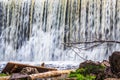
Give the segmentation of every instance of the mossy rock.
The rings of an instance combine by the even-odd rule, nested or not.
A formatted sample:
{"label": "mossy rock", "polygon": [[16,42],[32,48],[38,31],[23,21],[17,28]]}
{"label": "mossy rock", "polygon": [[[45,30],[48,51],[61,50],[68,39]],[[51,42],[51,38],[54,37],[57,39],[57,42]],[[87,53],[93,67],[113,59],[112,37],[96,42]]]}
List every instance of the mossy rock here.
{"label": "mossy rock", "polygon": [[75,72],[71,72],[69,76],[69,78],[76,78],[76,80],[94,80],[96,77],[93,75],[86,73],[86,69],[82,68],[81,69],[77,69]]}
{"label": "mossy rock", "polygon": [[96,63],[92,61],[87,61],[82,63],[81,63],[79,67],[75,72],[71,72],[69,76],[69,78],[77,78],[77,80],[103,80],[104,78],[104,72],[106,67],[103,65],[99,63]]}

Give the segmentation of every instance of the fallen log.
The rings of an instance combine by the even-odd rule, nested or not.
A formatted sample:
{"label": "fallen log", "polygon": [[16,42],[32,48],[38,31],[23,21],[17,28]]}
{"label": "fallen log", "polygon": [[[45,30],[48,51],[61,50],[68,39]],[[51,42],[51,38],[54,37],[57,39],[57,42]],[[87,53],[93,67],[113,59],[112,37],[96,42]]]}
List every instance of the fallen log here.
{"label": "fallen log", "polygon": [[[68,74],[72,71],[75,71],[73,70],[59,70],[57,71],[50,71],[42,73],[34,74],[28,75],[29,80],[33,80],[41,78],[49,78],[58,77],[63,75]],[[0,80],[9,80],[11,76],[3,76],[5,77],[0,77]],[[24,77],[19,77],[21,79]],[[16,77],[16,79],[17,79],[17,78]]]}
{"label": "fallen log", "polygon": [[60,70],[56,71],[52,71],[41,73],[29,75],[31,79],[32,80],[42,78],[49,78],[63,75],[64,74],[69,74],[71,71],[75,71],[73,70]]}
{"label": "fallen log", "polygon": [[106,79],[104,80],[120,80],[120,79],[114,78],[108,78]]}
{"label": "fallen log", "polygon": [[1,78],[0,76],[0,80],[9,80],[10,76],[2,76]]}
{"label": "fallen log", "polygon": [[1,73],[9,73],[10,74],[15,73],[19,73],[23,68],[27,67],[36,68],[37,69],[39,73],[51,71],[58,70],[53,68],[48,68],[37,66],[30,65],[26,64],[17,63],[13,62],[8,62],[4,69],[3,69]]}

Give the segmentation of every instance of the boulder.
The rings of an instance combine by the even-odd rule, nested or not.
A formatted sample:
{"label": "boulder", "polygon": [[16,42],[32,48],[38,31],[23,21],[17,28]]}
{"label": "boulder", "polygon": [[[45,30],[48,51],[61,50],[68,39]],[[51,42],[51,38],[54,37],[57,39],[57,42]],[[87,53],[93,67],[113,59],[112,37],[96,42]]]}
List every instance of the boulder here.
{"label": "boulder", "polygon": [[110,67],[110,65],[109,61],[105,60],[104,60],[100,63],[103,65],[107,67]]}
{"label": "boulder", "polygon": [[22,69],[20,73],[24,74],[28,74],[28,75],[32,74],[36,74],[39,73],[37,69],[36,68],[26,67]]}
{"label": "boulder", "polygon": [[96,66],[100,65],[100,62],[95,62],[90,60],[86,60],[88,61],[82,62],[79,66],[79,68],[84,68],[91,65]]}
{"label": "boulder", "polygon": [[84,73],[91,74],[92,74],[96,76],[96,79],[94,80],[103,80],[105,76],[104,72],[105,70],[105,66],[100,63],[101,62],[96,62],[90,60],[86,61],[82,63],[79,65],[79,69],[83,68],[84,69],[87,71]]}
{"label": "boulder", "polygon": [[118,75],[119,77],[120,69],[120,52],[116,51],[117,52],[113,52],[113,54],[109,57],[109,61],[111,66],[111,69],[113,73]]}

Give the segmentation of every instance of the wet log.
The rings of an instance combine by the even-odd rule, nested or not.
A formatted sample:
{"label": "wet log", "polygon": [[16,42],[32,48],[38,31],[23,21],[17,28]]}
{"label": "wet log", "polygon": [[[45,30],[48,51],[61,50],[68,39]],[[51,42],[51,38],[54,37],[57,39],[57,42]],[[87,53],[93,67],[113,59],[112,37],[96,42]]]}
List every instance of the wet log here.
{"label": "wet log", "polygon": [[106,79],[104,80],[120,80],[120,79],[114,78],[108,78]]}
{"label": "wet log", "polygon": [[2,76],[4,77],[0,77],[0,80],[9,80],[10,76]]}
{"label": "wet log", "polygon": [[2,71],[2,73],[9,73],[10,74],[15,73],[19,73],[22,69],[27,67],[36,68],[37,69],[39,73],[51,71],[53,71],[58,70],[53,68],[48,68],[36,66],[28,65],[29,64],[24,64],[12,62],[8,62],[6,66]]}
{"label": "wet log", "polygon": [[[59,70],[57,71],[50,71],[42,73],[34,74],[29,75],[26,77],[30,79],[28,80],[33,80],[37,79],[46,78],[58,77],[63,75],[68,74],[72,71],[75,71],[73,70]],[[0,77],[0,80],[8,80],[12,77],[10,76],[3,76],[5,77]],[[22,75],[21,77],[19,76],[19,79],[22,79],[23,77]],[[18,77],[16,78],[17,80],[18,78]]]}
{"label": "wet log", "polygon": [[32,80],[42,78],[47,78],[60,76],[64,74],[69,74],[71,71],[75,71],[73,70],[60,70],[56,71],[52,71],[41,73],[29,75],[31,79]]}

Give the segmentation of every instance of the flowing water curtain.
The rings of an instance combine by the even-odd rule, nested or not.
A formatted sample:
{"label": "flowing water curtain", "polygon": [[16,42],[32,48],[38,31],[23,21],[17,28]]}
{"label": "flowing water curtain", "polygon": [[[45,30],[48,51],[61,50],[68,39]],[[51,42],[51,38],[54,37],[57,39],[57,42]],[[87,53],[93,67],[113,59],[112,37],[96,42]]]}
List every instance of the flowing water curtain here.
{"label": "flowing water curtain", "polygon": [[[26,56],[21,59],[29,58],[30,61],[33,56],[35,57],[32,60],[38,59],[36,60],[40,60],[67,60],[69,57],[63,52],[68,50],[69,52],[68,48],[64,47],[61,43],[66,42],[90,41],[103,39],[104,40],[120,40],[120,34],[118,34],[120,31],[119,23],[120,13],[120,5],[119,7],[120,1],[118,0],[0,0],[0,12],[1,10],[0,17],[1,17],[0,24],[1,36],[1,40],[3,43],[2,47],[5,49],[0,51],[2,52],[6,51],[4,55],[9,57],[9,59],[15,59],[18,54],[16,53],[21,53],[23,57],[24,56]],[[119,50],[119,44],[103,44],[103,45],[97,48],[92,49],[89,51],[92,55],[90,56],[95,56],[94,60],[98,58],[97,52],[98,53],[101,59],[108,57],[109,53],[110,53],[115,50]],[[84,57],[89,57],[89,54],[84,54]],[[90,46],[85,44],[84,47],[88,47]],[[25,51],[23,55],[21,52],[21,51]],[[45,59],[45,54],[47,54],[47,58]],[[41,58],[36,55],[43,56],[42,58]],[[9,49],[10,53],[7,53]],[[77,57],[75,54],[73,57]],[[102,52],[100,54],[99,51],[100,51]]]}
{"label": "flowing water curtain", "polygon": [[[119,40],[118,37],[115,37],[117,35],[117,36],[120,36],[115,33],[120,31],[119,29],[120,27],[117,26],[119,24],[119,6],[118,5],[119,4],[119,0],[80,0],[82,4],[81,5],[80,7],[81,7],[81,11],[80,10],[81,18],[80,18],[81,23],[80,23],[80,27],[81,29],[80,29],[80,33],[79,34],[80,34],[80,38],[82,38],[82,39],[80,39],[80,41],[93,41],[93,40]],[[113,47],[115,47],[116,46],[116,44],[110,44],[110,43],[107,43],[97,48],[100,48],[102,54],[99,55],[102,57],[104,55],[104,58],[108,57],[108,55],[110,55],[110,53],[112,53],[112,51],[117,50],[115,48],[113,49]],[[73,8],[70,7],[71,9],[70,10],[68,9],[69,11],[68,12],[70,13],[69,15],[70,15],[70,19],[66,21],[69,21],[68,23],[70,23],[70,25],[68,24],[70,26],[72,22],[73,23],[74,21],[72,21],[70,22],[70,20],[75,17],[73,17],[74,14],[71,14],[71,12],[69,12],[73,10]],[[72,37],[71,38],[72,28],[74,28],[75,29],[75,27],[73,25],[72,28],[71,27],[67,29],[70,29],[70,32],[68,34],[66,34],[68,36],[70,35],[70,39],[71,39]],[[74,5],[72,4],[73,3],[72,0],[71,0],[71,2],[69,2],[69,4],[71,6],[71,5]],[[75,39],[76,35],[74,35],[74,37],[73,37]],[[95,49],[93,49],[93,53],[95,51]],[[77,40],[72,40],[73,42]],[[68,40],[68,43],[70,40]],[[67,39],[69,39],[69,37]],[[87,47],[86,45],[85,47]],[[72,15],[72,18],[71,18]],[[78,25],[77,28],[78,28]],[[75,1],[75,0],[74,0]],[[75,7],[74,7],[75,8]],[[71,28],[71,29],[70,28]],[[74,31],[75,32],[75,31]],[[115,35],[116,34],[116,35]],[[78,37],[78,36],[77,37]],[[119,45],[119,44],[118,44]],[[89,46],[89,45],[88,45]],[[117,46],[118,47],[118,46]],[[119,50],[119,49],[118,50]]]}
{"label": "flowing water curtain", "polygon": [[[18,49],[29,37],[26,36],[29,36],[30,29],[28,25],[29,25],[31,21],[28,21],[31,19],[28,19],[30,11],[29,12],[29,7],[31,3],[30,3],[31,1],[12,0],[8,1],[6,0],[2,0],[4,1],[1,1],[2,6],[1,9],[2,7],[2,12],[0,13],[3,13],[2,22],[2,30],[1,39],[2,43],[5,43],[1,46],[5,49],[4,51],[6,52],[3,52],[6,57],[15,59],[16,55],[16,49]],[[8,51],[9,49],[9,53]],[[12,54],[10,54],[11,52]],[[11,57],[9,56],[11,55]]]}

